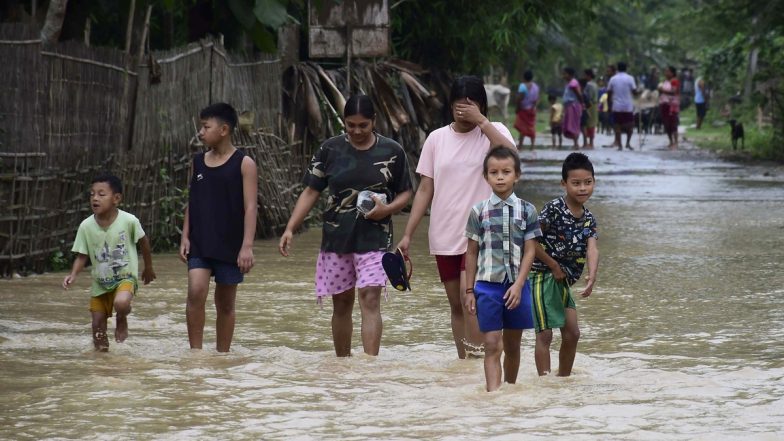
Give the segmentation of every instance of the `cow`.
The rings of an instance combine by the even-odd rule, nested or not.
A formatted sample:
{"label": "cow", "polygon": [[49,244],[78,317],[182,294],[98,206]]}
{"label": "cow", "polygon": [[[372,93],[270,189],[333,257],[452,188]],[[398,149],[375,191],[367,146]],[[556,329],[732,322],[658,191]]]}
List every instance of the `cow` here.
{"label": "cow", "polygon": [[510,98],[510,90],[508,87],[498,84],[485,84],[484,87],[487,95],[488,107],[488,114],[491,108],[498,108],[505,121],[508,117],[508,106]]}

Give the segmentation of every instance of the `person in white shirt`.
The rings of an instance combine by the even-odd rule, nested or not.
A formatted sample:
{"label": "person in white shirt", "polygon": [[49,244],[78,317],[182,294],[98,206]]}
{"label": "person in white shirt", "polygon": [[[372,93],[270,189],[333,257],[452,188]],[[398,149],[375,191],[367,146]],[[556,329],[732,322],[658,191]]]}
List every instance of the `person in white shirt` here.
{"label": "person in white shirt", "polygon": [[632,150],[630,143],[634,125],[634,113],[633,96],[637,94],[635,78],[626,73],[627,65],[623,62],[619,62],[617,65],[618,72],[609,80],[608,87],[608,101],[614,124],[615,139],[612,146],[622,150],[621,137],[622,132],[626,134],[626,148]]}

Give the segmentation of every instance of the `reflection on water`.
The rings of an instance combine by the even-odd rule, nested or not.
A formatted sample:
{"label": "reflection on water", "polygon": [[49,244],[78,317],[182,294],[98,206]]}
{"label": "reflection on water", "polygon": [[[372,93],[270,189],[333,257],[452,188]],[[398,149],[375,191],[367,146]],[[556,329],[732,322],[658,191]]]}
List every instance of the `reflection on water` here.
{"label": "reflection on water", "polygon": [[[583,333],[572,378],[536,377],[530,331],[524,335],[523,364],[518,385],[505,385],[499,393],[485,394],[481,360],[457,361],[451,340],[447,303],[427,250],[423,224],[414,249],[414,293],[393,292],[383,305],[384,333],[380,357],[334,358],[329,327],[330,303],[320,310],[311,291],[319,233],[315,230],[295,238],[293,259],[278,257],[274,240],[256,243],[257,266],[240,289],[233,353],[188,350],[184,315],[185,267],[172,255],[155,255],[157,281],[139,291],[129,323],[131,335],[126,344],[113,344],[108,355],[92,352],[87,308],[89,276],[86,272],[68,293],[58,288],[63,274],[49,274],[0,282],[0,439],[88,438],[97,439],[479,439],[767,439],[784,437],[784,298],[784,176],[765,176],[762,169],[736,167],[702,158],[673,158],[657,152],[638,154],[596,151],[597,190],[589,205],[600,221],[601,276],[591,299],[577,299]],[[537,162],[527,160],[518,193],[538,205],[559,194],[559,161],[566,153],[537,151]],[[204,347],[214,346],[214,313],[209,311]],[[355,313],[354,353],[360,354],[358,306]],[[399,232],[406,218],[396,218]]]}

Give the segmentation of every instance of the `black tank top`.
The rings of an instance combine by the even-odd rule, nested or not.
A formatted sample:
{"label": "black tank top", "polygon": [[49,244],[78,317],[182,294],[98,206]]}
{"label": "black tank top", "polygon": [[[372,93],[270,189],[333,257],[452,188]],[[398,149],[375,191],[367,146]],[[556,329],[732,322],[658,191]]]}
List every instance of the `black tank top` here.
{"label": "black tank top", "polygon": [[189,223],[190,257],[209,258],[235,264],[242,244],[244,232],[244,209],[241,165],[245,155],[237,149],[224,164],[216,167],[208,167],[204,160],[204,152],[195,156],[193,162],[193,174],[191,178],[189,197]]}

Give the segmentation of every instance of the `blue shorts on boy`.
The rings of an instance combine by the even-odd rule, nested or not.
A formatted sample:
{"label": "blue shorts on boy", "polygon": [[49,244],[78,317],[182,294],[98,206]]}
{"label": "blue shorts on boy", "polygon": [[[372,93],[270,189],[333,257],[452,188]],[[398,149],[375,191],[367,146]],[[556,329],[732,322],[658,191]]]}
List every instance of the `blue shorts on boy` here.
{"label": "blue shorts on boy", "polygon": [[188,257],[188,269],[211,269],[211,275],[215,277],[215,282],[220,284],[235,285],[243,282],[244,277],[237,264],[236,263],[232,264],[214,259],[197,257]]}
{"label": "blue shorts on boy", "polygon": [[473,206],[467,222],[465,236],[478,243],[477,270],[474,290],[480,331],[489,332],[504,329],[520,329],[533,328],[530,288],[526,280],[521,296],[521,304],[512,311],[506,308],[503,296],[519,274],[526,241],[541,236],[537,213],[533,205],[512,193],[505,201],[495,194],[488,199]]}
{"label": "blue shorts on boy", "polygon": [[533,329],[534,325],[530,284],[526,281],[522,290],[519,306],[509,310],[505,305],[504,295],[512,284],[507,282],[503,283],[477,281],[474,290],[479,328],[481,332],[499,331],[503,329]]}

